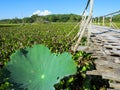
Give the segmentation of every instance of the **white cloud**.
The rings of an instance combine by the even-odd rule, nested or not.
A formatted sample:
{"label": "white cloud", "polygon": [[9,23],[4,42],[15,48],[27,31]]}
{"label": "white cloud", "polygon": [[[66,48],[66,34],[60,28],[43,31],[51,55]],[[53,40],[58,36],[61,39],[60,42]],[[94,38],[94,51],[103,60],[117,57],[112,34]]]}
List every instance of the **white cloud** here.
{"label": "white cloud", "polygon": [[45,16],[46,15],[52,14],[53,13],[47,10],[42,11],[38,10],[34,12],[33,15]]}

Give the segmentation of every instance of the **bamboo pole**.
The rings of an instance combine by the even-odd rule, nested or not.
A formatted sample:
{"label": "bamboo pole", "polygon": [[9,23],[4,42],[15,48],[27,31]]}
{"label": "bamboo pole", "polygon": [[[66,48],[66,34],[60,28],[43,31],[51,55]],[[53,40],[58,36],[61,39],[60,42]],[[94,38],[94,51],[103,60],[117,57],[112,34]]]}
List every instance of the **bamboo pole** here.
{"label": "bamboo pole", "polygon": [[84,24],[86,21],[86,11],[84,11],[80,25],[80,29],[76,36],[74,37],[72,41],[76,40],[80,35],[84,26]]}
{"label": "bamboo pole", "polygon": [[112,15],[110,18],[110,26],[112,29]]}
{"label": "bamboo pole", "polygon": [[108,16],[113,15],[119,13],[120,13],[120,10],[106,15],[104,15],[105,17]]}
{"label": "bamboo pole", "polygon": [[100,25],[100,20],[98,16],[98,25]]}
{"label": "bamboo pole", "polygon": [[65,36],[67,37],[77,28],[80,23],[81,22],[77,23],[77,25],[70,31],[72,32],[70,32]]}
{"label": "bamboo pole", "polygon": [[105,26],[105,17],[103,15],[103,26]]}
{"label": "bamboo pole", "polygon": [[87,41],[87,45],[88,47],[90,43],[90,39],[92,27],[92,20],[91,20],[88,26],[88,30]]}
{"label": "bamboo pole", "polygon": [[84,22],[84,26],[81,32],[81,34],[78,39],[73,49],[73,50],[75,53],[79,45],[83,35],[87,26],[90,22],[92,19],[93,6],[93,4],[94,0],[90,0],[90,12],[88,17],[85,23]]}

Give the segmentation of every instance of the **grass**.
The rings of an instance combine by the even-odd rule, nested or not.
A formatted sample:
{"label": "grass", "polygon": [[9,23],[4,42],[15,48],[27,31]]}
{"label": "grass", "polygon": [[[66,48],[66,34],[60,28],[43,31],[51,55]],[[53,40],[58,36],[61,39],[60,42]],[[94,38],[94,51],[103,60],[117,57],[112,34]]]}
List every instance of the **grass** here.
{"label": "grass", "polygon": [[34,44],[43,44],[49,47],[53,51],[55,52],[60,51],[60,52],[65,51],[67,44],[68,43],[71,41],[76,34],[79,29],[77,28],[74,33],[71,34],[70,37],[65,37],[72,29],[76,23],[50,23],[48,24],[29,24],[23,25],[21,26],[20,24],[10,25],[7,26],[7,25],[0,27],[0,57],[0,62],[5,63],[5,61],[8,61],[10,56],[15,50],[20,48],[23,47],[30,46]]}
{"label": "grass", "polygon": [[[9,24],[3,25],[1,25],[0,30],[0,68],[0,90],[10,90],[8,89],[11,84],[8,82],[8,78],[6,78],[6,75],[4,75],[3,76],[2,69],[10,59],[11,54],[15,52],[18,49],[33,45],[34,44],[43,44],[49,48],[52,52],[57,53],[61,53],[65,51],[72,53],[70,49],[71,45],[71,41],[77,33],[79,29],[79,25],[75,30],[69,37],[65,37],[73,28],[77,23],[76,22],[74,23],[66,22],[68,23],[49,23],[45,24],[41,23],[37,24],[36,23],[32,24],[22,24],[24,25],[19,24],[7,25]],[[100,79],[96,79],[96,77],[88,77],[86,80],[86,76],[87,77],[85,73],[87,71],[82,71],[83,66],[85,68],[86,66],[86,70],[90,70],[92,66],[92,68],[94,68],[93,63],[93,59],[90,54],[81,51],[74,54],[73,53],[73,57],[76,62],[78,66],[77,67],[78,71],[76,75],[65,78],[61,80],[61,82],[55,85],[56,89],[56,90],[60,90],[64,88],[66,90],[83,90],[84,85],[87,87],[89,87],[89,86],[84,84],[85,82],[89,81],[89,83],[90,85],[92,81],[89,80],[93,80],[94,82],[98,82],[98,80],[101,82],[99,83],[92,83],[91,87],[93,88],[93,86],[97,88],[93,90],[100,90],[98,89],[103,86],[99,86],[101,85],[105,86],[105,85],[101,79],[100,77]],[[2,79],[1,77],[5,76]],[[78,58],[81,57],[81,59]],[[84,43],[84,38],[83,41]],[[72,43],[74,43],[73,41]]]}
{"label": "grass", "polygon": [[22,24],[0,24],[0,27],[11,27],[20,26]]}

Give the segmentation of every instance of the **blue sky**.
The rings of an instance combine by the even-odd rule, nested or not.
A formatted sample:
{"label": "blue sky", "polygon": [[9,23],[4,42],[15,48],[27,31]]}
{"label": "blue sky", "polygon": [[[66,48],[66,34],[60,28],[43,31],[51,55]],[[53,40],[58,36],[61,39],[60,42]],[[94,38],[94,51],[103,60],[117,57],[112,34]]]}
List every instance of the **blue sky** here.
{"label": "blue sky", "polygon": [[[44,13],[52,14],[50,13],[55,14],[69,14],[67,13],[81,14],[85,7],[87,0],[1,0],[0,3],[0,19],[13,18],[17,17],[20,18],[24,17],[28,17],[32,15],[34,14],[32,13],[37,13],[47,15]],[[120,0],[94,0],[94,11],[93,16],[99,16],[103,15],[116,11],[120,10]]]}

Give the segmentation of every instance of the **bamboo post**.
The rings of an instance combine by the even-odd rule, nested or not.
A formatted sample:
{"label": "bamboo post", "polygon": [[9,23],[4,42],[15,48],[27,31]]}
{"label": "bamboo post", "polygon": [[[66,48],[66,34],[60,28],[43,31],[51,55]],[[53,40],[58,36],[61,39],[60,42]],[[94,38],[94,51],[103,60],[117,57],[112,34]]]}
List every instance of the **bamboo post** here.
{"label": "bamboo post", "polygon": [[110,18],[110,27],[112,27],[112,15]]}
{"label": "bamboo post", "polygon": [[86,9],[83,14],[82,19],[80,25],[80,29],[76,36],[74,37],[72,41],[73,41],[79,37],[81,33],[84,26],[84,24],[86,21]]}
{"label": "bamboo post", "polygon": [[95,23],[95,19],[92,19],[92,23],[96,24]]}
{"label": "bamboo post", "polygon": [[95,20],[95,24],[97,24],[96,21],[96,17]]}
{"label": "bamboo post", "polygon": [[98,16],[98,25],[100,25],[99,21],[100,21]]}
{"label": "bamboo post", "polygon": [[88,47],[90,43],[90,39],[92,27],[92,20],[91,20],[88,27],[88,32],[87,41],[87,45]]}
{"label": "bamboo post", "polygon": [[86,9],[83,15],[82,23],[80,25],[80,29],[78,33],[78,38],[79,36],[80,35],[83,28],[86,21]]}
{"label": "bamboo post", "polygon": [[105,17],[103,15],[103,26],[105,26]]}
{"label": "bamboo post", "polygon": [[81,34],[78,39],[73,49],[73,50],[75,53],[79,45],[83,35],[85,31],[85,30],[90,22],[92,18],[93,6],[93,4],[94,0],[90,0],[90,11],[89,15],[87,19],[81,32]]}

